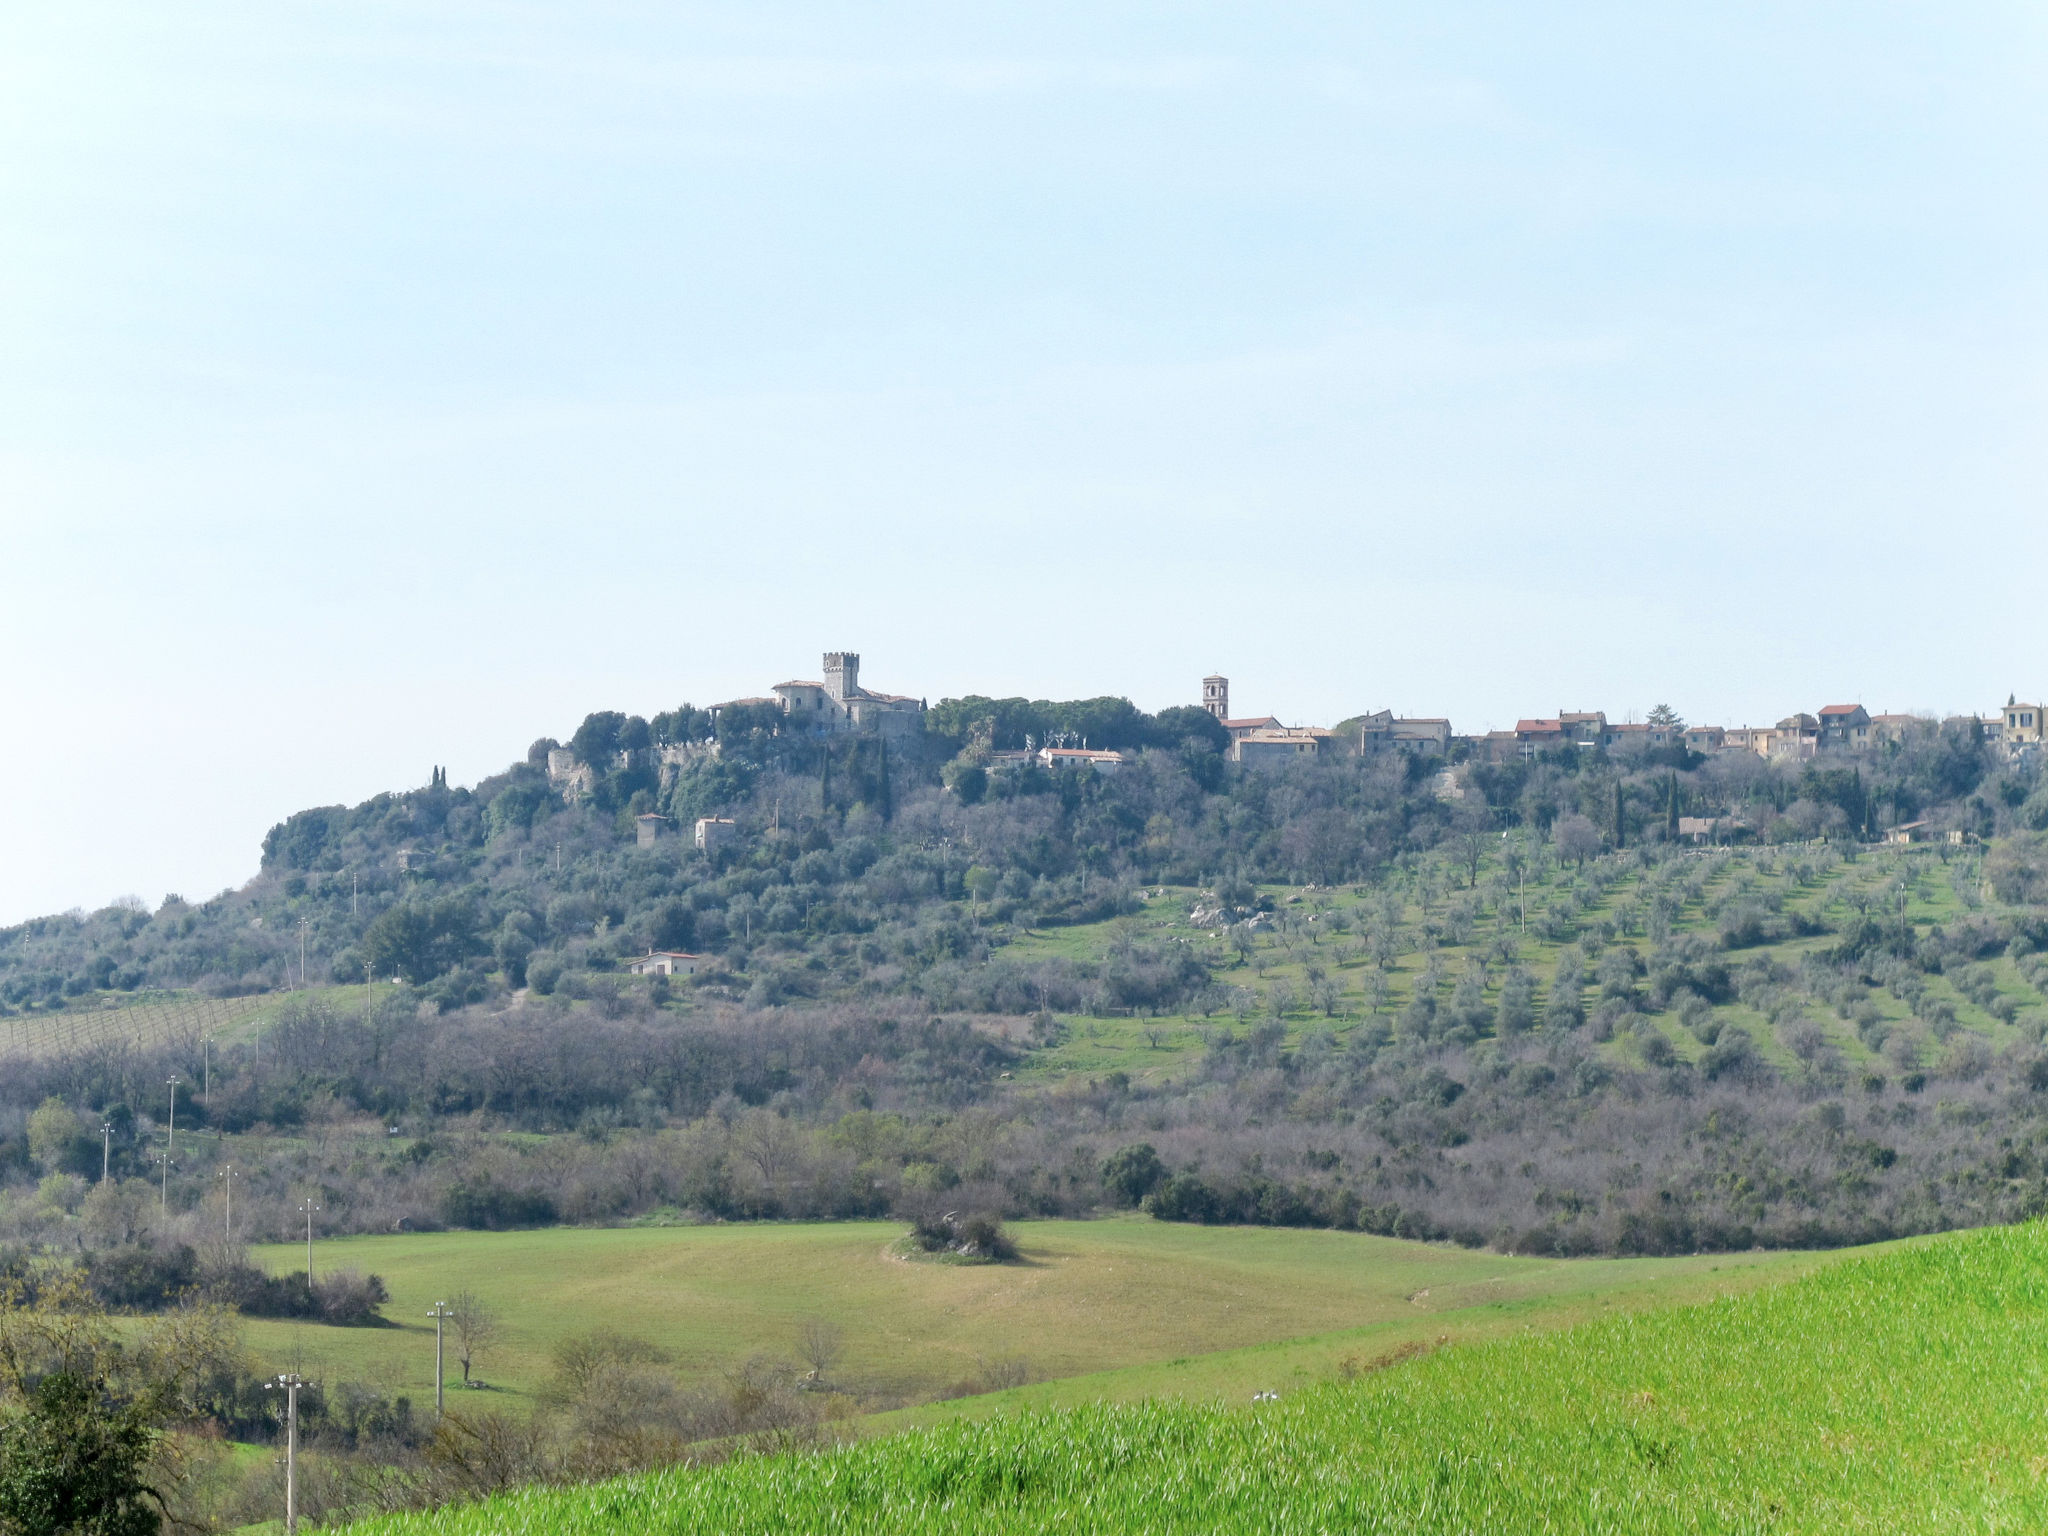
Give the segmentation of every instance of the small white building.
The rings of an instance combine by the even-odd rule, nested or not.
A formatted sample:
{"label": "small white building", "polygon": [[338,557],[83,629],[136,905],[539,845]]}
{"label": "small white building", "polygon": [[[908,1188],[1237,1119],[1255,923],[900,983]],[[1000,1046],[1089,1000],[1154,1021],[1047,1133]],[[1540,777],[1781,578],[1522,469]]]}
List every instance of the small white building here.
{"label": "small white building", "polygon": [[631,974],[638,976],[692,976],[703,960],[702,956],[683,952],[649,951],[646,955],[630,962],[628,968]]}
{"label": "small white building", "polygon": [[1090,768],[1099,773],[1108,774],[1116,772],[1127,766],[1130,760],[1127,755],[1119,751],[1058,747],[1045,747],[1038,751],[1037,758],[1041,765],[1050,769],[1067,768]]}
{"label": "small white building", "polygon": [[728,818],[703,817],[695,821],[694,840],[696,848],[712,853],[732,842],[737,838],[738,828],[735,820]]}

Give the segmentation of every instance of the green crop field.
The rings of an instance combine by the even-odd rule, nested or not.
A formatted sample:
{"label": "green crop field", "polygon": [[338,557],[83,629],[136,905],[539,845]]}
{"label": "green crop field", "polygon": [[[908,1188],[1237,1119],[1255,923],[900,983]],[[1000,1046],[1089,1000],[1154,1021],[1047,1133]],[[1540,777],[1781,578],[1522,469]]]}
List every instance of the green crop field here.
{"label": "green crop field", "polygon": [[1793,1282],[1705,1303],[1611,1316],[1564,1330],[1446,1347],[1417,1360],[1244,1407],[1157,1402],[1011,1414],[888,1436],[827,1453],[746,1459],[706,1471],[672,1470],[579,1489],[529,1489],[482,1504],[352,1526],[357,1536],[517,1536],[521,1533],[766,1532],[1603,1532],[2033,1532],[2048,1526],[2048,1230],[2035,1224],[1923,1240],[1846,1260]]}
{"label": "green crop field", "polygon": [[[1714,1293],[1800,1273],[1828,1259],[1810,1254],[1754,1254],[1622,1260],[1525,1259],[1350,1233],[1180,1226],[1136,1217],[1087,1222],[1017,1224],[1024,1264],[959,1266],[907,1262],[889,1252],[902,1227],[883,1223],[750,1225],[405,1235],[321,1241],[315,1257],[322,1269],[351,1266],[381,1275],[391,1290],[390,1328],[345,1328],[251,1320],[248,1341],[265,1369],[294,1367],[333,1379],[357,1379],[422,1400],[432,1394],[432,1303],[467,1287],[502,1314],[510,1335],[477,1369],[496,1388],[481,1401],[512,1403],[544,1383],[554,1341],[601,1325],[646,1338],[670,1351],[684,1375],[714,1372],[761,1353],[789,1358],[804,1322],[822,1318],[841,1328],[846,1352],[835,1381],[870,1409],[924,1402],[955,1384],[976,1382],[984,1361],[1020,1362],[1035,1383],[1005,1400],[1074,1401],[1097,1397],[1233,1394],[1331,1374],[1345,1355],[1368,1359],[1409,1342],[1571,1320],[1601,1309]],[[266,1267],[285,1271],[304,1261],[300,1245],[256,1249]]]}

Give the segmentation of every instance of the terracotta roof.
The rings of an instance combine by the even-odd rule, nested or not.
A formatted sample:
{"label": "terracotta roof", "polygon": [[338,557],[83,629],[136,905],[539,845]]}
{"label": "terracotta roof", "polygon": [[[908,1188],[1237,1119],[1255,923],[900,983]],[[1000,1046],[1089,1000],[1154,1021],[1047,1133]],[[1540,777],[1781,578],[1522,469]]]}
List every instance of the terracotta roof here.
{"label": "terracotta roof", "polygon": [[1522,719],[1517,721],[1514,732],[1519,735],[1530,734],[1559,733],[1563,728],[1559,719]]}
{"label": "terracotta roof", "polygon": [[1859,705],[1848,704],[1844,705],[1833,705],[1822,708],[1819,713],[1821,718],[1850,715],[1863,707]]}
{"label": "terracotta roof", "polygon": [[823,683],[807,680],[790,680],[773,685],[774,690],[779,690],[787,688],[810,688],[823,689]]}
{"label": "terracotta roof", "polygon": [[1226,729],[1249,729],[1278,726],[1279,722],[1277,718],[1269,715],[1264,717],[1247,717],[1232,719],[1225,719],[1221,722]]}

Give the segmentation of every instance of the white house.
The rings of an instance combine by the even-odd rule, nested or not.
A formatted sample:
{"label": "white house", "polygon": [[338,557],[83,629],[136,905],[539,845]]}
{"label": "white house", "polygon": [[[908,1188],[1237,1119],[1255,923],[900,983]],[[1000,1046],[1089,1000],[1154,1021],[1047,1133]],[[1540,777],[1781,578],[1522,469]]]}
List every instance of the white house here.
{"label": "white house", "polygon": [[650,951],[646,955],[630,962],[628,968],[636,976],[692,976],[703,960],[702,956],[682,952]]}

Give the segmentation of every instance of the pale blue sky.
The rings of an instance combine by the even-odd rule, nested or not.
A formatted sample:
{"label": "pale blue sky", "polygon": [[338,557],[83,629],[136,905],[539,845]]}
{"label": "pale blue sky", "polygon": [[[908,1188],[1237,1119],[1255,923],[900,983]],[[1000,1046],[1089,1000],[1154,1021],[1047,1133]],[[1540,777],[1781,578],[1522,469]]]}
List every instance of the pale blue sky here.
{"label": "pale blue sky", "polygon": [[0,758],[0,921],[130,893],[205,896],[252,873],[261,831],[291,810],[423,782],[433,762],[470,782],[600,706],[647,712],[813,674],[823,648],[859,648],[875,684],[914,694],[1126,692],[1146,708],[1193,700],[1201,673],[1228,671],[1240,707],[1321,722],[1385,704],[1479,729],[1566,706],[1755,722],[1832,701],[1964,710],[2048,689],[2048,473],[2043,458],[2048,13],[2026,5],[1402,6],[245,3],[67,4],[0,10],[0,624],[8,746]]}

